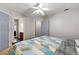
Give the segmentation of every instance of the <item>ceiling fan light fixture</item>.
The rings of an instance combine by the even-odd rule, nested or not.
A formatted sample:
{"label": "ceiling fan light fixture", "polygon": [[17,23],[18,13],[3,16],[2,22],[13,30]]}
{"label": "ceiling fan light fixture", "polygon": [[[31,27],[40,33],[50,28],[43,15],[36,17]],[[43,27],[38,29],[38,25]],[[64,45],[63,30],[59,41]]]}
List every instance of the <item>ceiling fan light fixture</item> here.
{"label": "ceiling fan light fixture", "polygon": [[32,13],[33,14],[39,14],[39,10],[37,10]]}
{"label": "ceiling fan light fixture", "polygon": [[41,14],[43,16],[46,14],[41,10],[39,9],[35,11],[31,14]]}
{"label": "ceiling fan light fixture", "polygon": [[37,4],[35,5],[31,8],[37,9],[31,14],[38,14],[44,16],[45,14],[42,7],[43,5],[39,3],[35,3]]}
{"label": "ceiling fan light fixture", "polygon": [[37,7],[42,8],[43,6],[43,4],[39,4],[39,6]]}

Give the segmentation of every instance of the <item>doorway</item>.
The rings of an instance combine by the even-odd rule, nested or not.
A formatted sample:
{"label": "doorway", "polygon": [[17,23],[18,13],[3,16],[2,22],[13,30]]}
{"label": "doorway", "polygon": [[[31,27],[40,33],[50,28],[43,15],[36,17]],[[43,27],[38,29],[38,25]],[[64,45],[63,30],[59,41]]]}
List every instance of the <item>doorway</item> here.
{"label": "doorway", "polygon": [[14,19],[14,38],[13,43],[19,42],[18,41],[18,35],[19,29],[18,31],[19,28],[18,19]]}

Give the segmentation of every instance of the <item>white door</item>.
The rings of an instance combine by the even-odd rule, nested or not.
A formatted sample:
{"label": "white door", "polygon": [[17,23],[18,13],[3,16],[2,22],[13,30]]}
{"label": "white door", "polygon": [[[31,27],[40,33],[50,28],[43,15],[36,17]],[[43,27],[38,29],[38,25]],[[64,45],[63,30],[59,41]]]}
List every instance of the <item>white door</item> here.
{"label": "white door", "polygon": [[8,47],[9,45],[9,16],[6,14],[2,12],[0,12],[0,51]]}
{"label": "white door", "polygon": [[38,17],[34,20],[36,20],[35,23],[35,36],[38,37],[41,35],[41,28],[42,24],[41,26],[42,22],[42,19],[43,21],[42,17]]}

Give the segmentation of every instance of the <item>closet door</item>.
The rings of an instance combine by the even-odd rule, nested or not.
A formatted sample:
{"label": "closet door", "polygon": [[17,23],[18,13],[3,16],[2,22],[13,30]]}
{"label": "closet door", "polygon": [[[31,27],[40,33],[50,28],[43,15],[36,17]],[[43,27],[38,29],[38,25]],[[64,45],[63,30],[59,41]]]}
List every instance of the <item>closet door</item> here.
{"label": "closet door", "polygon": [[42,21],[41,32],[42,37],[44,35],[48,35],[48,30],[49,32],[48,28],[49,30],[48,25],[49,27],[49,21],[46,19]]}
{"label": "closet door", "polygon": [[6,14],[2,12],[0,12],[0,51],[8,47],[9,45],[9,16]]}
{"label": "closet door", "polygon": [[39,17],[36,17],[35,22],[35,35],[36,37],[40,37],[41,35],[41,28],[42,24],[41,26],[43,18],[41,16],[37,16]]}

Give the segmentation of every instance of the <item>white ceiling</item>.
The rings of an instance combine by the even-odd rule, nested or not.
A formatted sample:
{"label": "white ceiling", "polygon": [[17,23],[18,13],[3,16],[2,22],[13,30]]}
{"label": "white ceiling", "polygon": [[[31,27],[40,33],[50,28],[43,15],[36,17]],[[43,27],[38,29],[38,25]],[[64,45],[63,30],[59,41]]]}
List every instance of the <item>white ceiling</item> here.
{"label": "white ceiling", "polygon": [[[40,8],[44,9],[48,9],[46,10],[44,10],[47,14],[48,15],[54,14],[60,12],[64,11],[64,9],[71,8],[69,9],[79,8],[79,3],[39,3],[43,6]],[[30,8],[32,7],[36,4],[34,3],[0,3],[0,7],[2,7],[8,9],[12,11],[15,11],[23,15],[27,15],[25,16],[32,14],[32,12],[36,9]]]}

